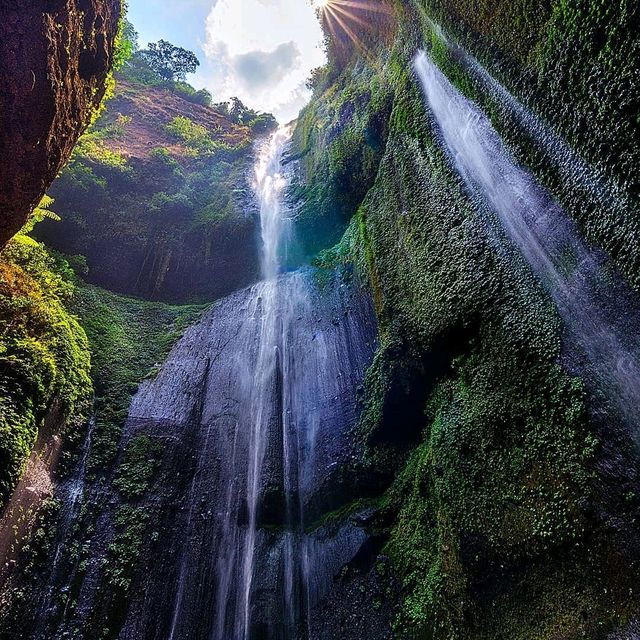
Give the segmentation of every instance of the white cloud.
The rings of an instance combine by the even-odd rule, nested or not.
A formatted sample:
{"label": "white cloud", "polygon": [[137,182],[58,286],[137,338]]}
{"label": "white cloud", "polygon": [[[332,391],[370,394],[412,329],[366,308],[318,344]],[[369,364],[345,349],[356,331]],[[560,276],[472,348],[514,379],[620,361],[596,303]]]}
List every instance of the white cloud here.
{"label": "white cloud", "polygon": [[206,71],[198,79],[211,90],[216,101],[237,95],[251,107],[272,112],[283,122],[295,117],[308,98],[305,82],[311,70],[325,63],[325,56],[322,46],[323,35],[314,10],[308,0],[218,0],[207,17],[204,50],[207,57]]}

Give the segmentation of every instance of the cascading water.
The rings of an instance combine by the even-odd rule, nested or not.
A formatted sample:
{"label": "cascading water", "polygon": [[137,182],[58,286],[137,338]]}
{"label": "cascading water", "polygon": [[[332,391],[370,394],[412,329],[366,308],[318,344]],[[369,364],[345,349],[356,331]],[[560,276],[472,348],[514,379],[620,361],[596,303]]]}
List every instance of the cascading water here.
{"label": "cascading water", "polygon": [[89,500],[101,504],[92,539],[83,541],[90,558],[80,582],[76,571],[63,578],[56,569],[47,590],[74,592],[74,609],[47,606],[33,637],[50,640],[72,633],[88,639],[102,619],[119,616],[117,638],[128,640],[292,640],[312,637],[310,615],[338,573],[368,538],[352,520],[330,528],[312,525],[324,512],[342,505],[340,472],[354,453],[350,432],[359,415],[358,391],[375,350],[376,330],[370,298],[354,283],[345,282],[337,273],[328,287],[320,288],[311,269],[281,273],[291,228],[285,194],[288,181],[283,159],[290,134],[281,128],[259,149],[255,173],[255,188],[261,218],[263,281],[216,303],[201,322],[189,329],[173,350],[156,379],[142,384],[132,403],[120,446],[121,452],[138,437],[145,436],[162,443],[163,452],[157,468],[158,486],[135,507],[155,516],[140,554],[141,570],[123,604],[107,602],[101,595],[109,581],[107,570],[115,561],[112,542],[121,500],[115,486],[94,488]]}
{"label": "cascading water", "polygon": [[496,216],[500,227],[539,278],[554,301],[568,330],[577,369],[599,394],[603,394],[612,411],[635,431],[634,436],[639,439],[637,409],[640,404],[640,347],[634,311],[639,307],[636,297],[612,272],[604,256],[583,242],[575,225],[531,175],[514,161],[486,116],[457,90],[425,53],[421,51],[415,59],[415,68],[443,144],[455,168],[470,191],[480,197]]}

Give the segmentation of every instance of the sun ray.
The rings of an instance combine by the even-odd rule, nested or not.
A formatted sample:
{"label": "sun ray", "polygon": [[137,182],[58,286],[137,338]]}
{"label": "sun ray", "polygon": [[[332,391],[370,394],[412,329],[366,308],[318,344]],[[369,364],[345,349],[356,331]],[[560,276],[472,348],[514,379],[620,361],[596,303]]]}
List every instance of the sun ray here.
{"label": "sun ray", "polygon": [[330,7],[332,12],[336,11],[342,14],[344,17],[365,27],[369,26],[368,22],[362,18],[343,8],[337,4],[335,4]]}
{"label": "sun ray", "polygon": [[327,0],[326,5],[347,7],[352,8],[360,9],[371,12],[377,12],[389,14],[392,14],[392,9],[385,4],[378,2],[379,3],[365,0]]}
{"label": "sun ray", "polygon": [[385,3],[378,0],[312,0],[314,6],[323,18],[326,26],[334,38],[340,39],[340,33],[347,36],[362,53],[369,63],[375,64],[374,57],[367,46],[362,40],[354,28],[356,24],[363,30],[370,30],[372,25],[365,17],[365,12],[379,13],[389,15],[393,13],[392,9]]}
{"label": "sun ray", "polygon": [[332,11],[332,16],[338,23],[347,35],[362,52],[367,57],[369,57],[367,48],[358,36],[338,13]]}

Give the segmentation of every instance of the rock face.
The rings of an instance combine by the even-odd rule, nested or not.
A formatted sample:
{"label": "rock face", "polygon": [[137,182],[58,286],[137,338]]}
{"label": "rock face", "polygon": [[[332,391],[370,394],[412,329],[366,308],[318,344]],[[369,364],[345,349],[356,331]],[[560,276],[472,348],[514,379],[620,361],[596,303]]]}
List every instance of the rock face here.
{"label": "rock face", "polygon": [[0,5],[0,61],[0,153],[3,161],[0,165],[0,247],[4,245],[21,227],[65,161],[104,95],[106,79],[113,62],[114,43],[120,11],[120,0],[50,0],[46,2],[27,0],[1,0]]}
{"label": "rock face", "polygon": [[37,230],[37,238],[66,254],[86,256],[89,282],[120,293],[169,302],[218,299],[257,280],[259,270],[257,213],[250,192],[254,134],[249,127],[238,124],[212,108],[191,102],[172,90],[135,83],[117,75],[117,89],[103,115],[77,145],[71,161],[49,190],[62,222],[45,221]]}
{"label": "rock face", "polygon": [[[133,401],[120,446],[121,456],[113,482],[84,485],[84,464],[57,492],[64,503],[58,540],[49,556],[37,598],[42,604],[21,620],[24,637],[42,639],[63,638],[72,630],[80,638],[93,638],[97,628],[110,629],[106,637],[130,640],[161,638],[292,640],[298,628],[312,626],[325,639],[322,611],[326,597],[343,588],[337,578],[344,567],[356,576],[370,569],[371,545],[363,525],[368,510],[355,506],[340,521],[325,514],[343,506],[352,488],[344,474],[356,449],[349,435],[359,416],[359,391],[376,345],[376,325],[369,296],[356,285],[335,277],[327,288],[318,287],[311,270],[287,274],[236,293],[216,304],[200,323],[188,329],[155,379],[144,383]],[[78,534],[84,542],[82,569],[72,551]],[[86,491],[92,505],[83,516],[78,498]],[[74,607],[67,609],[58,593],[73,593]],[[264,460],[263,472],[255,475],[254,460]],[[357,638],[366,621],[361,621],[348,640]],[[382,631],[385,611],[374,618]],[[148,463],[149,476],[140,469]]]}

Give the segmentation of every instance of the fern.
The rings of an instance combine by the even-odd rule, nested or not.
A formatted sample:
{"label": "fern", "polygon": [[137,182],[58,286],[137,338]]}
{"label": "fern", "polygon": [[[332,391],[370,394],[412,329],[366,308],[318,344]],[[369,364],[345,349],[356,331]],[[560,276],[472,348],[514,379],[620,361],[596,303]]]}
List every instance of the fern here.
{"label": "fern", "polygon": [[60,216],[50,209],[51,205],[54,203],[54,199],[47,195],[44,195],[39,204],[35,207],[28,220],[20,231],[20,235],[26,235],[33,231],[35,225],[41,222],[46,218],[60,223],[61,219]]}

